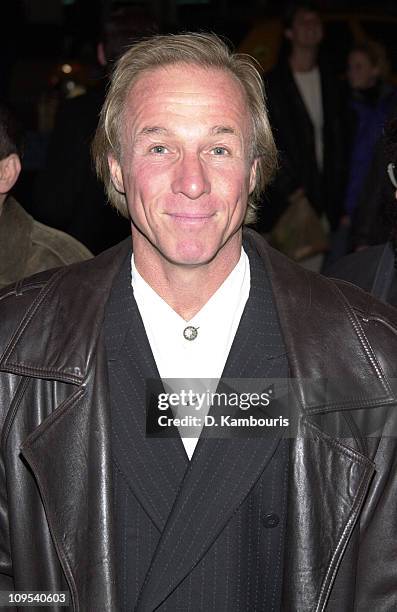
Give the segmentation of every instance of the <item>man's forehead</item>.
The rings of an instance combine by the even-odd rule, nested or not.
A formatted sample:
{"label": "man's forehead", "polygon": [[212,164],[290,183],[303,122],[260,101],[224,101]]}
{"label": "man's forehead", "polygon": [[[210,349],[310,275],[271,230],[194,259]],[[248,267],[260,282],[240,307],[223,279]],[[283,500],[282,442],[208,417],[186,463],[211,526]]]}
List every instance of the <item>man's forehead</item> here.
{"label": "man's forehead", "polygon": [[234,134],[244,132],[251,127],[251,119],[245,91],[238,79],[228,70],[181,64],[174,64],[169,66],[159,67],[142,73],[132,85],[127,96],[124,108],[124,116],[129,126],[141,136],[153,134],[167,133],[179,118],[182,125],[188,118],[193,126],[200,120],[212,134]]}
{"label": "man's forehead", "polygon": [[[165,94],[173,95],[173,93],[190,95],[192,93],[211,95],[218,98],[230,95],[234,97],[245,98],[246,94],[242,85],[235,75],[231,71],[226,68],[210,67],[193,64],[177,63],[151,68],[142,72],[131,85],[128,96],[131,101],[137,93],[156,90],[158,94],[160,90]],[[220,90],[219,86],[220,84],[224,85]]]}

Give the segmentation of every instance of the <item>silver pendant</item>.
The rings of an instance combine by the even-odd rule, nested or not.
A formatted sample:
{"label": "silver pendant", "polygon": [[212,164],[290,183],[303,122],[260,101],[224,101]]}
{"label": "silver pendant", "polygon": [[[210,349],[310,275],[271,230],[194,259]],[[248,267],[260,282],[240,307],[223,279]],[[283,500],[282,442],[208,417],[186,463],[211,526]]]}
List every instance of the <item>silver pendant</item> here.
{"label": "silver pendant", "polygon": [[198,328],[197,328],[193,326],[187,326],[183,331],[183,335],[186,340],[191,341],[195,340],[197,338],[198,332]]}

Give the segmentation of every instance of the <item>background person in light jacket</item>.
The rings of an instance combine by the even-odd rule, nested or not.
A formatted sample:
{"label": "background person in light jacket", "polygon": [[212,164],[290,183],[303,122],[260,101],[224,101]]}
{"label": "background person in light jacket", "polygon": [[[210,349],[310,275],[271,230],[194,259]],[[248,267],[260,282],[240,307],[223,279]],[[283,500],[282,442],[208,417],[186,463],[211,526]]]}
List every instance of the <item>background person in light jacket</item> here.
{"label": "background person in light jacket", "polygon": [[33,219],[11,195],[11,191],[18,179],[21,170],[22,142],[21,131],[15,119],[9,110],[4,106],[0,104],[0,287],[4,286],[37,272],[91,258],[91,253],[87,248],[72,237],[62,232],[42,224]]}

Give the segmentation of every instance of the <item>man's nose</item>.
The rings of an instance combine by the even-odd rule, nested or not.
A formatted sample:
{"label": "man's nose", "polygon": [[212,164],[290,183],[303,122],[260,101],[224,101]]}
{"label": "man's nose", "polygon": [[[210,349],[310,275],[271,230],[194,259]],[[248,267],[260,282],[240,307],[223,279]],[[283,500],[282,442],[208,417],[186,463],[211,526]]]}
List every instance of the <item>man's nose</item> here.
{"label": "man's nose", "polygon": [[183,159],[178,164],[175,171],[174,179],[171,186],[174,194],[182,194],[191,199],[196,199],[205,194],[209,194],[211,189],[205,166],[197,154],[192,154],[190,155],[185,155]]}

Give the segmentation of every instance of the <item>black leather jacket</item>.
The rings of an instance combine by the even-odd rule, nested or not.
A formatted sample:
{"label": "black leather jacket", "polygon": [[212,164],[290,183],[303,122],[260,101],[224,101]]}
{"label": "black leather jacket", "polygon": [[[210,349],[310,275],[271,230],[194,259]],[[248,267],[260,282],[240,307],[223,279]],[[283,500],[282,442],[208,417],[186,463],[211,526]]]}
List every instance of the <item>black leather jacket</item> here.
{"label": "black leather jacket", "polygon": [[[283,601],[283,611],[364,611],[388,612],[397,608],[397,538],[396,534],[397,488],[396,442],[397,414],[394,379],[397,362],[397,312],[345,282],[334,282],[304,270],[270,248],[251,231],[246,234],[263,259],[271,279],[287,350],[295,396],[293,408],[299,420],[299,437],[291,441],[290,473]],[[0,415],[2,427],[0,475],[0,589],[70,591],[73,611],[117,611],[114,568],[108,386],[101,325],[105,306],[113,280],[129,247],[128,240],[94,259],[23,280],[0,294]],[[172,562],[166,571],[173,573]]]}

